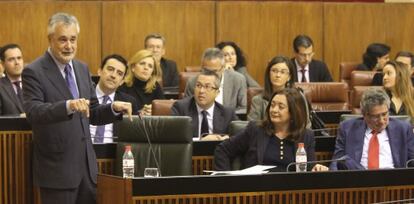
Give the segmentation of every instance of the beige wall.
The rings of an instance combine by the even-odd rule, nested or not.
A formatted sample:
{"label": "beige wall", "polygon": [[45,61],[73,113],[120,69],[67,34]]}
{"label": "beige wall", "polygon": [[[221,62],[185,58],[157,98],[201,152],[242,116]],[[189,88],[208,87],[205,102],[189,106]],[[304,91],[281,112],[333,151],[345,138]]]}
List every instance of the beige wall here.
{"label": "beige wall", "polygon": [[2,21],[0,32],[0,45],[11,42],[19,43],[22,47],[27,63],[44,53],[48,45],[46,33],[47,21],[51,14],[60,11],[72,13],[78,17],[81,27],[78,49],[78,58],[88,63],[92,73],[96,73],[101,60],[106,54],[117,53],[122,54],[127,58],[143,47],[143,39],[148,33],[157,32],[163,34],[167,39],[167,57],[176,60],[181,71],[187,65],[198,65],[203,50],[222,40],[232,40],[239,44],[247,55],[249,72],[262,84],[266,64],[275,55],[293,56],[292,41],[297,34],[307,34],[313,38],[315,45],[315,58],[324,60],[328,65],[335,79],[339,78],[338,64],[342,61],[359,61],[367,45],[372,42],[383,42],[392,46],[392,56],[400,50],[414,50],[414,4],[354,3],[292,2],[250,1],[74,1],[63,1],[39,2],[31,1],[19,2],[1,1],[0,6]]}

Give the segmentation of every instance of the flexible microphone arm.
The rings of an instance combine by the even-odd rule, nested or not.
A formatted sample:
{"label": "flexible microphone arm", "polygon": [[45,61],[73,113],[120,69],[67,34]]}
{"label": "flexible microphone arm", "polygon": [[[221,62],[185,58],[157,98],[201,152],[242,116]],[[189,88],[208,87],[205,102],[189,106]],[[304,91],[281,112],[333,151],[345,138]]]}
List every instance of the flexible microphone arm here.
{"label": "flexible microphone arm", "polygon": [[414,161],[414,157],[413,159],[407,160],[405,164],[405,167],[408,168],[409,166],[408,165],[412,162]]}
{"label": "flexible microphone arm", "polygon": [[152,147],[152,144],[149,136],[146,129],[145,121],[139,113],[138,115],[139,119],[141,120],[143,125],[144,135],[146,136],[147,142],[148,142],[150,151],[154,159],[157,170],[158,168],[159,176],[162,176],[161,170],[157,159],[154,151]]}
{"label": "flexible microphone arm", "polygon": [[289,168],[293,165],[300,164],[306,164],[323,163],[334,162],[343,161],[347,160],[348,157],[346,156],[344,156],[337,159],[325,160],[312,161],[304,162],[293,162],[289,163],[287,167],[286,168],[286,172],[289,172]]}

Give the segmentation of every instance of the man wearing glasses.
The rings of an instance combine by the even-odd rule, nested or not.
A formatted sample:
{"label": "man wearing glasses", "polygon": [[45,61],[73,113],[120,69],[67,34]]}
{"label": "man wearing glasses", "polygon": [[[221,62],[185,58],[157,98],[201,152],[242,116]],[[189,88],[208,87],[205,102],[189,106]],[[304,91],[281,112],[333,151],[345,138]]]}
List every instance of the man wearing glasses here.
{"label": "man wearing glasses", "polygon": [[[214,72],[218,75],[220,82],[218,88],[220,90],[215,100],[219,103],[225,106],[231,107],[237,109],[242,109],[246,108],[247,99],[246,98],[247,89],[246,86],[246,81],[245,77],[241,74],[233,70],[226,69],[225,64],[224,53],[217,48],[208,48],[203,52],[202,63],[203,68]],[[194,76],[188,80],[185,90],[185,97],[193,96],[194,92],[195,84],[196,81]]]}
{"label": "man wearing glasses", "polygon": [[[409,160],[414,158],[414,136],[412,126],[407,122],[392,118],[389,118],[389,114],[390,100],[387,94],[381,89],[371,88],[364,92],[361,101],[361,108],[363,117],[344,121],[340,125],[339,132],[337,137],[333,159],[340,158],[346,156],[345,167],[348,169],[373,169],[396,168],[404,168]],[[333,162],[330,167],[333,170],[339,169],[337,163]]]}
{"label": "man wearing glasses", "polygon": [[293,42],[293,45],[295,56],[292,60],[293,65],[294,64],[297,71],[297,79],[294,80],[297,82],[332,82],[333,80],[327,66],[324,62],[318,60],[314,60],[313,57],[314,56],[313,43],[312,39],[306,35],[297,35]]}
{"label": "man wearing glasses", "polygon": [[186,98],[176,101],[171,109],[174,116],[190,116],[192,119],[192,123],[193,137],[196,141],[198,139],[205,140],[223,140],[228,138],[228,128],[231,122],[232,121],[237,119],[234,109],[229,107],[224,106],[215,101],[216,98],[219,93],[220,79],[216,73],[207,69],[203,69],[202,73],[197,76],[195,80],[196,81],[194,89],[194,96]]}

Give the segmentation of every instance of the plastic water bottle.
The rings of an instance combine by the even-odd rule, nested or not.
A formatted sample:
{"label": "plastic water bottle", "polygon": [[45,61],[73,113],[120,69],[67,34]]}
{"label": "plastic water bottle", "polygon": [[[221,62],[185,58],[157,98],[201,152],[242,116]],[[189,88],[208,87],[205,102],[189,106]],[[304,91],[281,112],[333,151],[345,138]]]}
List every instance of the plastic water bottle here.
{"label": "plastic water bottle", "polygon": [[[297,161],[296,168],[296,172],[306,172],[307,168],[307,163],[306,165],[307,159],[307,157],[306,152],[304,147],[304,143],[300,143],[299,142],[298,147],[296,154],[296,163]],[[299,162],[305,162],[303,163],[297,163]]]}
{"label": "plastic water bottle", "polygon": [[123,155],[122,161],[123,173],[123,177],[126,178],[133,178],[134,176],[134,159],[133,155],[131,151],[131,147],[130,145],[126,145],[125,147],[125,151]]}

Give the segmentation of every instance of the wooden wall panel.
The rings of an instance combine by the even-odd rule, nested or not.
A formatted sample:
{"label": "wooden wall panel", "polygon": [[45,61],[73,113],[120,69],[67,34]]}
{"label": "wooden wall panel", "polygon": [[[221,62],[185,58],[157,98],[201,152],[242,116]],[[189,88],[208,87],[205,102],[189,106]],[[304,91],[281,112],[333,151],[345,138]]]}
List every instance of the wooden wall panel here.
{"label": "wooden wall panel", "polygon": [[180,70],[183,70],[185,65],[199,65],[202,52],[208,47],[214,45],[215,21],[214,2],[169,1],[165,2],[141,1],[143,2],[107,2],[103,3],[103,10],[102,21],[103,35],[102,40],[103,56],[113,53],[120,53],[128,59],[138,50],[143,49],[145,36],[150,33],[160,33],[166,37],[166,57],[176,61]]}
{"label": "wooden wall panel", "polygon": [[362,62],[362,56],[366,48],[371,42],[390,43],[386,41],[386,22],[387,14],[385,7],[391,7],[391,5],[379,4],[374,4],[352,3],[347,4],[341,3],[326,3],[324,6],[324,40],[325,60],[331,70],[334,79],[339,80],[339,63],[343,61],[355,61]]}
{"label": "wooden wall panel", "polygon": [[293,51],[292,42],[295,36],[299,34],[307,34],[314,40],[315,46],[316,58],[322,58],[323,54],[322,44],[323,40],[322,32],[322,3],[261,2],[241,2],[219,2],[217,8],[217,41],[228,40],[232,40],[239,44],[247,56],[248,64],[248,68],[251,75],[263,85],[264,72],[268,61],[273,57],[277,55],[293,56]]}
{"label": "wooden wall panel", "polygon": [[389,43],[392,47],[391,54],[392,52],[392,58],[394,58],[395,54],[402,50],[414,51],[414,4],[400,3],[402,4],[387,4],[385,7],[386,21],[386,25],[384,29],[386,33],[386,37],[385,42]]}
{"label": "wooden wall panel", "polygon": [[95,67],[99,64],[101,52],[101,30],[100,26],[101,18],[100,2],[31,2],[0,2],[0,10],[2,21],[2,25],[0,31],[0,46],[9,43],[16,43],[22,46],[25,63],[27,63],[44,54],[48,46],[47,33],[47,26],[49,17],[57,12],[67,12],[76,16],[80,23],[81,30],[78,45],[78,52],[77,57],[87,63],[92,67]]}

